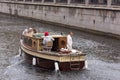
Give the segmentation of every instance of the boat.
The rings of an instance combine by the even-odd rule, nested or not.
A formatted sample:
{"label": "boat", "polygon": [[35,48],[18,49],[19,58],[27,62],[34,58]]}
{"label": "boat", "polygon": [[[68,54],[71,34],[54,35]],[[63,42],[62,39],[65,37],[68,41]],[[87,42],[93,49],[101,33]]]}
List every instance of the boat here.
{"label": "boat", "polygon": [[20,55],[23,55],[24,52],[24,56],[25,60],[26,61],[31,64],[32,64],[41,68],[49,69],[50,70],[63,71],[80,70],[86,68],[87,66],[86,54],[85,54],[80,51],[74,49],[73,51],[65,51],[67,50],[61,51],[61,49],[65,49],[67,44],[67,36],[63,35],[51,35],[55,40],[53,41],[53,45],[51,51],[44,51],[42,48],[43,35],[44,37],[43,33],[37,33],[37,35],[32,36],[26,35],[22,35],[22,37],[20,41],[20,51],[21,49]]}

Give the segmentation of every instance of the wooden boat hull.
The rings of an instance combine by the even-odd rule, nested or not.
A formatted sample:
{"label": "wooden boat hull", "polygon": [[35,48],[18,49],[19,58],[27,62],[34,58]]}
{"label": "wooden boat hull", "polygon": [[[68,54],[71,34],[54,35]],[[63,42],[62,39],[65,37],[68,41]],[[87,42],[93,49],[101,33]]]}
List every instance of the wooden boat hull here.
{"label": "wooden boat hull", "polygon": [[[58,62],[60,71],[66,71],[75,70],[79,70],[83,69],[85,65],[85,61],[75,61],[73,62]],[[55,64],[54,66],[55,61],[41,58],[37,57],[35,57],[36,59],[36,66],[38,66],[38,67],[47,69],[51,70],[55,70]],[[34,56],[30,55],[26,53],[24,55],[26,62],[32,65],[32,60]],[[70,65],[72,64],[77,64],[75,65]]]}
{"label": "wooden boat hull", "polygon": [[[28,63],[32,65],[32,62],[33,58],[36,58],[36,66],[38,66],[38,67],[47,69],[51,70],[55,70],[55,64],[54,64],[56,61],[42,58],[38,57],[36,57],[25,52],[24,53],[24,57],[27,62]],[[66,71],[75,70],[79,70],[83,69],[85,65],[85,61],[81,61],[67,62],[59,62],[57,61],[59,66],[59,70],[62,71]]]}

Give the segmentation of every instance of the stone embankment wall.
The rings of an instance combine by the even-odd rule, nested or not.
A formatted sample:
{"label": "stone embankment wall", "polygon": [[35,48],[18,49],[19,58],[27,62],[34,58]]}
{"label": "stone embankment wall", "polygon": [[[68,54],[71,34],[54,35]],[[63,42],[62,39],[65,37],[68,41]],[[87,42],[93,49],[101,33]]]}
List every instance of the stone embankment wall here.
{"label": "stone embankment wall", "polygon": [[1,13],[5,13],[13,15],[25,17],[32,18],[44,21],[56,23],[67,25],[70,25],[67,27],[71,27],[77,29],[83,29],[89,31],[89,30],[91,31],[92,30],[97,32],[98,31],[102,32],[107,35],[110,34],[120,35],[120,11],[118,7],[117,9],[115,8],[97,7],[89,7],[79,6],[79,7],[68,5],[50,4],[43,4],[33,3],[15,2],[0,2],[0,11]]}

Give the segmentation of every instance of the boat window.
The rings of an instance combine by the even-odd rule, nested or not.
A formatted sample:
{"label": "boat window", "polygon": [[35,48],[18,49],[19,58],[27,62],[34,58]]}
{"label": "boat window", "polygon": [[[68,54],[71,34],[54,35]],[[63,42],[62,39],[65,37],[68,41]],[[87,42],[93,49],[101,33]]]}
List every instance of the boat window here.
{"label": "boat window", "polygon": [[35,48],[36,46],[36,42],[34,40],[33,45]]}
{"label": "boat window", "polygon": [[66,44],[67,43],[63,40],[61,41],[61,45],[64,47]]}
{"label": "boat window", "polygon": [[22,38],[24,39],[24,43],[28,44],[26,43],[28,43],[28,38],[26,37]]}
{"label": "boat window", "polygon": [[32,46],[32,40],[30,38],[28,41],[28,45],[31,46]]}

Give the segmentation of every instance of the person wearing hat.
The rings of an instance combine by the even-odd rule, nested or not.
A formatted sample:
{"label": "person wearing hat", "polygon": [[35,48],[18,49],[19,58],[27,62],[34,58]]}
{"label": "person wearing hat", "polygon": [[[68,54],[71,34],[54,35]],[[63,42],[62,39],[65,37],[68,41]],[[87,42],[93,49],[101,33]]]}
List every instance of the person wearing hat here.
{"label": "person wearing hat", "polygon": [[49,35],[49,32],[46,32],[44,33],[43,44],[46,49],[48,45],[49,47],[48,43],[50,43],[51,47],[52,46],[54,39],[53,37]]}

